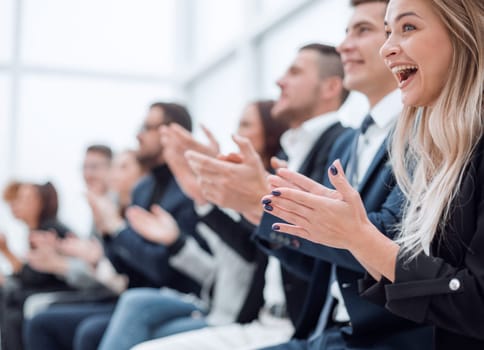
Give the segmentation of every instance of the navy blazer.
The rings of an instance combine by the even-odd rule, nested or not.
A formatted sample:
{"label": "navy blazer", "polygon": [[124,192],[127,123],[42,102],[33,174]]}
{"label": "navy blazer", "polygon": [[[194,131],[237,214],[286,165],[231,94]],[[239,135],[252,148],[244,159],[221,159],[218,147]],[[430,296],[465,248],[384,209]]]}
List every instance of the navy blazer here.
{"label": "navy blazer", "polygon": [[[272,231],[272,224],[282,220],[265,212],[260,224],[255,231],[253,237],[257,242],[259,247],[267,254],[273,255],[280,259],[286,302],[289,315],[296,329],[296,334],[306,337],[315,325],[307,322],[308,318],[317,318],[321,309],[309,308],[305,307],[305,302],[308,298],[308,290],[310,286],[311,279],[308,275],[299,273],[298,269],[294,269],[292,263],[286,263],[287,261],[278,254],[280,250],[275,250],[263,239],[271,235],[273,243],[280,246],[282,240],[286,240],[289,245],[290,239]],[[317,181],[321,182],[325,174],[325,168],[329,158],[330,151],[336,141],[347,129],[343,127],[340,123],[336,123],[322,133],[311,149],[300,168],[299,172]],[[307,271],[313,271],[315,258],[299,254],[294,254]]]}
{"label": "navy blazer", "polygon": [[422,253],[409,264],[401,254],[398,255],[394,283],[384,280],[368,288],[371,284],[366,280],[362,286],[365,291],[364,296],[385,306],[393,313],[417,322],[422,322],[434,326],[434,350],[460,349],[473,350],[484,349],[484,178],[484,139],[478,144],[464,175],[461,185],[451,205],[450,217],[432,241],[430,257]]}
{"label": "navy blazer", "polygon": [[[431,337],[429,328],[423,329],[414,323],[396,316],[381,307],[373,305],[358,294],[358,280],[364,276],[364,269],[348,251],[324,246],[290,235],[272,231],[258,238],[266,240],[276,254],[286,266],[290,266],[294,272],[309,279],[311,283],[304,307],[306,314],[304,328],[315,327],[327,293],[331,265],[336,265],[336,277],[352,324],[341,329],[349,343],[365,347],[368,341],[371,349],[386,349],[391,345],[391,349],[428,349]],[[400,221],[403,202],[403,196],[396,184],[388,158],[386,141],[375,156],[359,187],[359,191],[370,219],[380,230],[391,238],[395,232],[395,225]],[[354,137],[358,136],[355,130],[351,130],[342,135],[335,144],[329,157],[329,162],[323,167],[324,175],[322,182],[325,186],[331,187],[327,174],[327,168],[335,159],[340,159],[344,168],[349,160]],[[318,258],[313,269],[308,269],[307,256]],[[304,338],[308,335],[297,330],[294,337]],[[384,337],[384,332],[393,336]],[[314,309],[319,310],[316,315]]]}
{"label": "navy blazer", "polygon": [[[156,244],[146,240],[141,236],[127,223],[126,227],[120,231],[117,235],[104,237],[104,246],[106,254],[117,271],[128,275],[130,282],[130,287],[148,286],[155,287],[169,286],[181,291],[191,292],[197,291],[199,286],[191,279],[171,267],[168,262],[170,254],[170,248],[160,244]],[[183,232],[192,233],[196,232],[195,227],[198,219],[193,207],[192,201],[184,195],[167,166],[162,166],[154,169],[154,171],[142,179],[134,189],[132,197],[132,205],[136,205],[146,209],[150,208],[152,204],[157,203],[174,217]]]}

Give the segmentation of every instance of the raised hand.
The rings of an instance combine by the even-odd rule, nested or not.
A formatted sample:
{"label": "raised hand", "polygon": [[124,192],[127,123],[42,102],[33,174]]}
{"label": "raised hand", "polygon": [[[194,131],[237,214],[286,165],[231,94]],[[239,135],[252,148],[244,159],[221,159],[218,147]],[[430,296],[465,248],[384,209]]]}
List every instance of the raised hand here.
{"label": "raised hand", "polygon": [[103,234],[112,234],[124,226],[124,221],[121,216],[117,207],[111,199],[106,196],[96,194],[92,192],[87,192],[87,198],[88,202],[91,208],[97,230]]}
{"label": "raised hand", "polygon": [[35,230],[30,232],[29,236],[29,240],[31,247],[35,249],[43,247],[47,247],[50,248],[55,249],[58,240],[56,232],[50,231]]}
{"label": "raised hand", "polygon": [[171,245],[176,241],[180,234],[179,228],[176,222],[172,216],[158,205],[153,205],[150,212],[138,206],[129,207],[126,214],[129,222],[136,232],[149,241],[166,245]]}
{"label": "raised hand", "polygon": [[350,249],[352,244],[358,243],[357,232],[372,225],[368,219],[359,194],[349,183],[344,175],[340,162],[336,161],[329,171],[330,180],[336,190],[332,190],[320,185],[309,179],[285,169],[278,171],[279,178],[274,176],[269,180],[273,185],[281,181],[292,185],[288,187],[275,187],[271,194],[263,198],[264,207],[266,211],[292,224],[278,223],[274,224],[273,229],[295,235],[318,243],[337,248]]}
{"label": "raised hand", "polygon": [[269,186],[266,178],[267,173],[260,157],[253,147],[248,139],[234,135],[233,140],[239,146],[240,153],[236,155],[234,154],[216,159],[207,156],[197,152],[189,151],[185,154],[190,166],[197,176],[202,193],[206,200],[221,207],[230,208],[239,212],[253,223],[258,223],[262,214],[259,204],[260,198],[269,191]]}
{"label": "raised hand", "polygon": [[34,269],[41,272],[50,273],[61,275],[65,274],[68,268],[68,264],[66,258],[58,253],[54,247],[45,245],[44,246],[40,246],[35,249],[30,250],[27,256],[27,260],[30,266]]}
{"label": "raised hand", "polygon": [[288,166],[288,165],[287,161],[280,159],[274,156],[270,158],[271,167],[274,169],[287,168]]}
{"label": "raised hand", "polygon": [[276,175],[269,175],[267,178],[272,190],[279,187],[285,187],[303,191],[318,195],[324,196],[335,199],[342,199],[341,194],[337,191],[330,189],[307,177],[303,175],[285,168],[281,168],[276,171]]}
{"label": "raised hand", "polygon": [[166,162],[184,193],[195,201],[199,205],[205,204],[206,201],[201,192],[195,175],[189,166],[183,154],[189,150],[193,150],[209,156],[214,157],[219,153],[219,146],[213,134],[206,128],[201,126],[209,141],[208,145],[203,144],[195,140],[192,134],[177,124],[172,124],[169,126],[163,126],[160,128],[161,136],[161,140],[163,147],[163,155]]}
{"label": "raised hand", "polygon": [[57,250],[62,254],[66,256],[75,257],[80,259],[94,266],[100,261],[104,254],[103,249],[100,243],[97,239],[81,239],[74,235],[70,235],[65,238],[61,240],[58,240],[57,246]]}

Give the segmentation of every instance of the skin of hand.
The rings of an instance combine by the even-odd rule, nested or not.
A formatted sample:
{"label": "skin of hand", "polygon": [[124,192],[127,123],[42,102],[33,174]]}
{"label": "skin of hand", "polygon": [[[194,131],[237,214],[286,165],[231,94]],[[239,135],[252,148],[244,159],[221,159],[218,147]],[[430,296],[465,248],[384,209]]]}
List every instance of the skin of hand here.
{"label": "skin of hand", "polygon": [[287,168],[288,166],[288,165],[287,161],[280,159],[274,156],[270,159],[271,167],[274,169]]}
{"label": "skin of hand", "polygon": [[153,205],[150,212],[138,206],[133,206],[128,208],[126,214],[129,222],[136,232],[149,241],[169,246],[175,242],[181,234],[179,228],[173,217],[166,211],[157,205]]}
{"label": "skin of hand", "polygon": [[104,255],[103,249],[99,241],[95,239],[81,239],[74,235],[70,235],[65,238],[57,241],[57,249],[62,255],[79,258],[84,261],[95,267]]}
{"label": "skin of hand", "polygon": [[8,246],[7,238],[6,238],[5,234],[1,233],[0,234],[0,251],[3,253],[10,252],[10,250]]}
{"label": "skin of hand", "polygon": [[177,124],[170,124],[172,125],[160,127],[161,141],[163,148],[163,156],[166,162],[184,193],[195,201],[199,205],[207,204],[200,189],[195,175],[188,164],[187,160],[182,156],[186,151],[191,150],[204,154],[211,157],[215,157],[219,152],[219,145],[212,133],[202,125],[202,128],[209,141],[208,146],[195,140],[192,134]]}
{"label": "skin of hand", "polygon": [[266,178],[267,173],[259,156],[248,139],[235,135],[234,134],[233,139],[238,146],[241,152],[237,155],[233,154],[215,159],[199,153],[191,151],[186,152],[185,155],[192,169],[197,176],[203,194],[206,200],[219,206],[219,207],[230,208],[242,214],[250,221],[254,223],[258,223],[262,215],[262,211],[259,204],[261,196],[269,191],[269,186]]}
{"label": "skin of hand", "polygon": [[30,266],[34,269],[41,272],[50,273],[61,275],[65,274],[68,268],[68,264],[67,259],[56,251],[55,247],[47,245],[43,245],[31,250],[30,250],[27,256],[27,260]]}
{"label": "skin of hand", "polygon": [[34,249],[42,247],[48,247],[55,248],[57,244],[57,235],[56,233],[52,231],[35,230],[30,232],[29,237],[29,241],[32,248]]}
{"label": "skin of hand", "polygon": [[119,212],[118,209],[111,199],[106,196],[96,194],[92,192],[87,192],[87,199],[92,211],[96,228],[103,234],[112,234],[124,226],[124,221]]}
{"label": "skin of hand", "polygon": [[[398,245],[378,231],[368,218],[359,193],[348,183],[341,165],[338,159],[329,170],[329,178],[336,190],[331,190],[302,176],[283,169],[277,172],[280,176],[271,177],[269,181],[273,187],[272,194],[263,197],[262,201],[266,211],[292,224],[278,223],[273,225],[273,230],[289,233],[317,243],[336,248],[347,249],[361,262],[374,277],[378,279],[383,275],[393,281],[396,258],[399,249]],[[279,184],[287,186],[278,188]]]}

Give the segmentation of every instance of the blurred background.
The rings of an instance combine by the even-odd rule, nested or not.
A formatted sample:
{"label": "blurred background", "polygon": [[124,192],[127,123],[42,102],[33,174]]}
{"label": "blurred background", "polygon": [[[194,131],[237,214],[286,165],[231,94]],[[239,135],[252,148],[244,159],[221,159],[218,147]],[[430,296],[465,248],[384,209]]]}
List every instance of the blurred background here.
{"label": "blurred background", "polygon": [[[136,133],[150,103],[157,101],[176,101],[187,104],[195,122],[196,135],[201,135],[198,125],[202,123],[211,129],[221,142],[223,152],[234,149],[230,138],[243,107],[248,101],[258,98],[278,98],[278,89],[275,82],[291,62],[300,46],[314,41],[337,45],[342,40],[350,11],[348,1],[343,0],[0,0],[0,186],[2,190],[8,180],[14,178],[36,182],[53,181],[60,194],[60,218],[82,236],[87,234],[91,224],[89,210],[85,200],[81,169],[85,148],[91,143],[105,143],[117,151],[136,147]],[[4,203],[0,201],[0,232],[5,232],[14,251],[22,252],[26,230],[12,218]],[[359,95],[353,94],[343,108],[342,117],[347,124],[357,125],[367,102]]]}

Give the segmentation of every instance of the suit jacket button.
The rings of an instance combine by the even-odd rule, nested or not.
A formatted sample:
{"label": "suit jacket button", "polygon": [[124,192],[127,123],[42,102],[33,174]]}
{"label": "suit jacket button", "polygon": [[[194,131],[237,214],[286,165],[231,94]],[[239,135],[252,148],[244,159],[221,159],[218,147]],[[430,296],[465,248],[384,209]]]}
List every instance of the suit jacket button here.
{"label": "suit jacket button", "polygon": [[295,239],[292,239],[291,241],[291,245],[295,248],[299,248],[301,244],[300,244],[299,240]]}
{"label": "suit jacket button", "polygon": [[459,280],[460,279],[454,278],[450,280],[449,285],[450,290],[455,291],[456,291],[460,288],[461,284]]}

